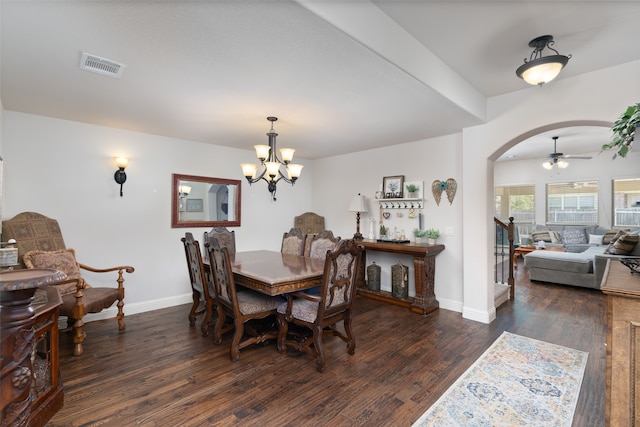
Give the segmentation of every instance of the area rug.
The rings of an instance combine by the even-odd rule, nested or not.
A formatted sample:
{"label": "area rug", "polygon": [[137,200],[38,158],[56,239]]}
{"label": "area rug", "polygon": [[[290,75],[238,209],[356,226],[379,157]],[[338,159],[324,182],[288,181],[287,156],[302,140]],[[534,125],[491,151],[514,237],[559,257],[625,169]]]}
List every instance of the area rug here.
{"label": "area rug", "polygon": [[589,353],[509,333],[505,331],[478,360],[440,397],[436,403],[415,422],[413,426],[435,426],[439,427],[458,426],[571,426],[586,364]]}

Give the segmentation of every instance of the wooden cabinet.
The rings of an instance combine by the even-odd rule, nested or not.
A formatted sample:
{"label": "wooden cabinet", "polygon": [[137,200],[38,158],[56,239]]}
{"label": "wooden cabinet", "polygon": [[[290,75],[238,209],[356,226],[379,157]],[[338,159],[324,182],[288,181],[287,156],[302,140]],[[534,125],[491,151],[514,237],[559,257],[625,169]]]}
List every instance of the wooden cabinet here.
{"label": "wooden cabinet", "polygon": [[607,266],[603,280],[602,290],[607,296],[607,318],[606,395],[605,419],[607,426],[640,426],[640,275],[631,274],[629,269],[616,260],[609,260]]}
{"label": "wooden cabinet", "polygon": [[[63,404],[63,392],[59,377],[58,354],[58,310],[61,300],[56,288],[46,286],[62,281],[65,277],[60,271],[44,269],[31,269],[0,273],[0,319],[2,336],[0,365],[1,377],[1,413],[0,426],[26,426],[37,427],[45,425]],[[37,287],[44,287],[42,291],[36,293]]]}

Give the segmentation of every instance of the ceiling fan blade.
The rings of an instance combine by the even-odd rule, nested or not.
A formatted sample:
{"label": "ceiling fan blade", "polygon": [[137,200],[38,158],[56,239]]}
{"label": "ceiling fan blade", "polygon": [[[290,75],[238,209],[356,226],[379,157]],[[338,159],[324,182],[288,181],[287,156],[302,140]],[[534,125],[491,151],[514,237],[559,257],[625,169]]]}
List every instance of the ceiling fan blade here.
{"label": "ceiling fan blade", "polygon": [[561,157],[568,159],[592,159],[592,157],[591,156],[587,156],[575,155],[568,154]]}

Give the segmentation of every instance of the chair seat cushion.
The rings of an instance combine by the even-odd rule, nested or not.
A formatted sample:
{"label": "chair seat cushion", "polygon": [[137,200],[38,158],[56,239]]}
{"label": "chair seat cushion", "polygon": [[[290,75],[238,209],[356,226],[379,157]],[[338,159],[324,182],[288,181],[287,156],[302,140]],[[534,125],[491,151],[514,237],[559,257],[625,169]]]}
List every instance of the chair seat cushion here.
{"label": "chair seat cushion", "polygon": [[272,297],[256,292],[249,290],[237,291],[238,306],[241,313],[245,315],[259,313],[274,310],[276,310],[282,299],[278,297]]}
{"label": "chair seat cushion", "polygon": [[[84,313],[97,313],[111,306],[114,302],[118,300],[120,296],[119,290],[116,288],[100,287],[94,287],[92,288],[84,289],[83,295]],[[70,317],[73,315],[73,309],[76,303],[76,299],[73,293],[62,296],[63,303],[60,307],[60,315]]]}
{"label": "chair seat cushion", "polygon": [[[80,278],[80,270],[76,259],[75,250],[70,248],[54,251],[49,251],[33,250],[24,254],[23,259],[24,263],[27,268],[50,268],[58,270],[66,274],[68,279],[75,279]],[[61,295],[72,294],[76,292],[76,282],[72,282],[59,285],[56,285]]]}
{"label": "chair seat cushion", "polygon": [[[294,318],[310,323],[314,323],[316,319],[318,310],[318,302],[307,300],[303,298],[298,298],[293,301],[291,314]],[[283,302],[277,307],[277,312],[282,314],[286,314],[287,306],[287,302]]]}

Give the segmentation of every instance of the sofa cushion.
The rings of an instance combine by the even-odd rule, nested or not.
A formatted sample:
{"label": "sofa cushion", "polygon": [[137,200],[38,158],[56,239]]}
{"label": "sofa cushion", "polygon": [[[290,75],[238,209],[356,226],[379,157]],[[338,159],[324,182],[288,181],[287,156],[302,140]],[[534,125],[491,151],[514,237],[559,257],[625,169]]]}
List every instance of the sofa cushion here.
{"label": "sofa cushion", "polygon": [[564,244],[572,244],[587,243],[587,239],[584,228],[571,228],[569,229],[564,229],[562,233],[562,239]]}
{"label": "sofa cushion", "polygon": [[593,270],[593,258],[595,253],[590,250],[579,253],[562,252],[554,251],[537,250],[525,255],[525,265],[527,269],[532,268],[537,268],[551,270],[556,270],[564,272],[581,273],[591,273]]}
{"label": "sofa cushion", "polygon": [[[75,250],[70,248],[54,251],[49,251],[33,250],[24,254],[23,259],[24,263],[27,268],[49,268],[58,270],[66,274],[67,279],[76,279],[80,278],[80,271],[75,254]],[[76,282],[72,282],[59,285],[56,285],[61,295],[71,294],[76,292]]]}
{"label": "sofa cushion", "polygon": [[611,243],[606,249],[606,253],[610,254],[619,255],[627,255],[631,254],[634,250],[640,239],[640,235],[636,233],[627,233],[621,230],[614,238]]}
{"label": "sofa cushion", "polygon": [[589,242],[587,242],[591,245],[602,245],[603,243],[604,235],[593,234],[589,234]]}
{"label": "sofa cushion", "polygon": [[558,231],[551,231],[550,229],[549,233],[551,238],[551,243],[555,243],[559,244],[563,243],[562,233]]}

